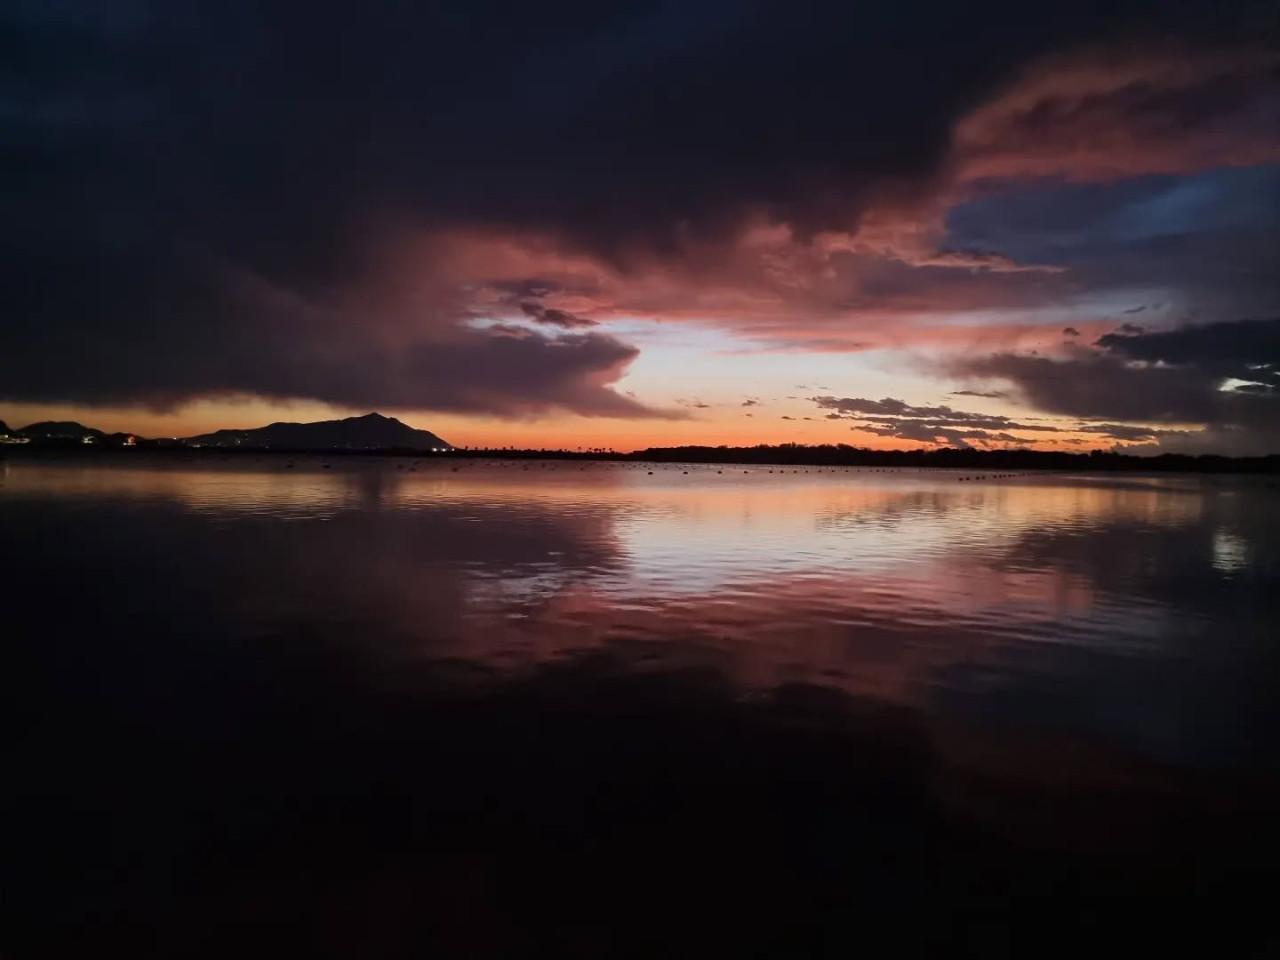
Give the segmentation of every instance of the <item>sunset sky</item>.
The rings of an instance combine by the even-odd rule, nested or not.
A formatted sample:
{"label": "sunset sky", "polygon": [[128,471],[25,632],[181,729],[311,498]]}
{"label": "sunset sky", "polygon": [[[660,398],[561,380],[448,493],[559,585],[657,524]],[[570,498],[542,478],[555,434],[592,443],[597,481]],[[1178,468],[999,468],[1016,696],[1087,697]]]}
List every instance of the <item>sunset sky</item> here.
{"label": "sunset sky", "polygon": [[1117,4],[705,2],[398,3],[19,0],[0,13],[4,283],[0,287],[0,419],[13,426],[54,418],[157,437],[382,411],[464,446],[639,447],[685,443],[839,442],[878,447],[965,446],[1280,453],[1280,18],[1273,3],[1122,2]]}

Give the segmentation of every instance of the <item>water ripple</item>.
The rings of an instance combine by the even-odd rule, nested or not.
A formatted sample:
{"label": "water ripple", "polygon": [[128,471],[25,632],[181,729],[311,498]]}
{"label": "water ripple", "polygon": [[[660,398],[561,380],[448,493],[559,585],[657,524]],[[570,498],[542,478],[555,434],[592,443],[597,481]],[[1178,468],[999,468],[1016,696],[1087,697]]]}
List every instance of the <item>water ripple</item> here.
{"label": "water ripple", "polygon": [[1005,724],[1049,723],[1126,739],[1172,713],[1201,723],[1195,735],[1182,723],[1157,748],[1171,755],[1191,750],[1210,729],[1220,738],[1255,736],[1230,724],[1241,703],[1274,703],[1274,624],[1280,621],[1280,511],[1275,492],[1247,478],[1036,476],[960,484],[947,471],[736,471],[610,465],[442,464],[359,458],[330,464],[302,457],[288,470],[278,456],[225,461],[18,462],[7,467],[0,485],[0,512],[13,560],[104,577],[102,544],[110,544],[110,577],[158,586],[146,594],[154,613],[180,620],[192,611],[236,636],[259,637],[288,628],[362,624],[350,640],[389,657],[458,657],[501,669],[600,649],[634,650],[638,662],[713,665],[747,689],[800,679],[940,711],[976,712]]}

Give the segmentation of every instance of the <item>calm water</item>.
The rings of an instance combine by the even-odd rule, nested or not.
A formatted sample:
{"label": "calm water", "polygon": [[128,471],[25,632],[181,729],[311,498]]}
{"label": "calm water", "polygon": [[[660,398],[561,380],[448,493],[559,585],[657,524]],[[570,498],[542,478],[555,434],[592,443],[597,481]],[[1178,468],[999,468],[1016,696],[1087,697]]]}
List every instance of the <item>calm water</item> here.
{"label": "calm water", "polygon": [[549,463],[431,463],[298,459],[266,458],[256,462],[10,463],[0,477],[0,516],[18,597],[53,582],[75,606],[106,596],[99,629],[166,623],[178,645],[186,634],[209,634],[269,645],[274,635],[324,635],[377,655],[389,673],[416,659],[461,659],[503,672],[602,649],[638,669],[689,664],[715,667],[746,692],[806,681],[982,723],[1084,732],[1168,761],[1197,764],[1274,761],[1280,601],[1280,493],[1273,481],[1225,477],[1026,476],[997,479],[971,473]]}
{"label": "calm water", "polygon": [[[446,955],[512,956],[535,946],[574,955],[668,955],[693,925],[737,955],[848,955],[877,924],[912,949],[1006,956],[1019,924],[1090,943],[1099,894],[1216,895],[1219,912],[1244,903],[1274,863],[1259,839],[1275,808],[1252,784],[1273,782],[1280,725],[1280,492],[1265,478],[1043,475],[734,467],[286,458],[116,458],[0,462],[0,528],[10,706],[16,708],[26,910],[49,929],[169,955],[195,931],[216,956],[246,935],[279,937],[279,949],[357,956],[397,955],[408,943]],[[1176,946],[1202,921],[1213,947],[1229,928],[1250,952],[1274,933],[1243,916],[1220,924],[1200,905],[1156,924]],[[1154,926],[1126,905],[1119,916],[1148,947]],[[1021,767],[1035,786],[991,786]]]}

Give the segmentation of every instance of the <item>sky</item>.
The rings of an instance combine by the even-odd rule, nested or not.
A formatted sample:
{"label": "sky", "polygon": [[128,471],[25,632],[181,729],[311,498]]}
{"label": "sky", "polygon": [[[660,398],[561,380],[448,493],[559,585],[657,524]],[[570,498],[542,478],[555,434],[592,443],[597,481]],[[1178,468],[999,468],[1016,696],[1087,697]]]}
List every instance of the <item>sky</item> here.
{"label": "sky", "polygon": [[844,443],[881,448],[956,447],[1248,454],[1280,453],[1280,15],[1272,2],[958,3],[937,1],[876,4],[715,0],[440,4],[159,0],[10,0],[0,12],[0,230],[6,277],[0,288],[0,419],[12,426],[53,418],[159,437],[382,411],[464,446],[641,448],[669,444]]}

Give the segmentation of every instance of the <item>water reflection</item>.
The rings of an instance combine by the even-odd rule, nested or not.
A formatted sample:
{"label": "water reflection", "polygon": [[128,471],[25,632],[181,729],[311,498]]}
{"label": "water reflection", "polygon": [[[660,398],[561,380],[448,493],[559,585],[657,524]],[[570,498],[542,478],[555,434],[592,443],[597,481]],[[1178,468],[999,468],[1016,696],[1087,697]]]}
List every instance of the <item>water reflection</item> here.
{"label": "water reflection", "polygon": [[458,659],[505,671],[605,648],[640,669],[696,664],[714,667],[746,692],[806,681],[904,704],[940,716],[971,715],[1009,726],[1041,724],[1101,736],[1165,759],[1198,763],[1264,760],[1262,723],[1270,722],[1271,630],[1280,612],[1280,506],[1274,491],[1249,479],[1034,477],[960,484],[947,472],[739,471],[700,467],[648,471],[629,465],[489,464],[263,458],[253,461],[97,465],[18,463],[4,477],[0,503],[23,579],[76,577],[81,598],[130,585],[101,616],[151,622],[198,619],[198,630],[260,639],[299,630],[334,635],[394,662]]}
{"label": "water reflection", "polygon": [[[945,473],[780,472],[520,464],[262,458],[7,462],[0,477],[0,578],[14,739],[19,913],[83,946],[157,944],[157,955],[223,955],[250,940],[283,955],[850,955],[883,938],[909,953],[1007,955],[1013,929],[1074,956],[1127,928],[1143,953],[1184,947],[1198,930],[1218,954],[1257,956],[1272,932],[1252,901],[1275,865],[1268,772],[1275,769],[1280,508],[1275,491],[1248,479],[1045,477],[960,482]],[[1116,892],[1194,897],[1194,907],[1144,916]]]}

